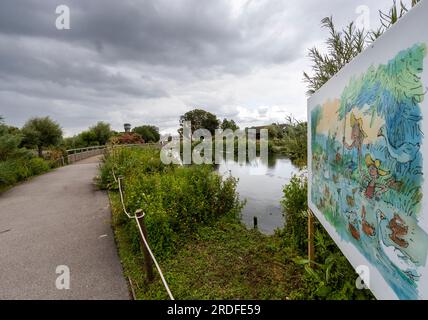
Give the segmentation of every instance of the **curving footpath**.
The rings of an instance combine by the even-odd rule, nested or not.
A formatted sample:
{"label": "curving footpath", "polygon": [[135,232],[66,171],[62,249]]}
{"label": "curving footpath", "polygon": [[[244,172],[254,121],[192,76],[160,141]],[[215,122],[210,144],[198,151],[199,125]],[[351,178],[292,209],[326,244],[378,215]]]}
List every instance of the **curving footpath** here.
{"label": "curving footpath", "polygon": [[[96,189],[93,184],[93,179],[98,173],[99,157],[93,157],[53,171],[35,178],[0,195],[0,299],[130,299],[127,285],[119,259],[110,223],[111,215],[107,194]],[[70,289],[58,289],[57,285],[67,286],[66,269],[57,269],[58,266],[67,266],[70,272]]]}

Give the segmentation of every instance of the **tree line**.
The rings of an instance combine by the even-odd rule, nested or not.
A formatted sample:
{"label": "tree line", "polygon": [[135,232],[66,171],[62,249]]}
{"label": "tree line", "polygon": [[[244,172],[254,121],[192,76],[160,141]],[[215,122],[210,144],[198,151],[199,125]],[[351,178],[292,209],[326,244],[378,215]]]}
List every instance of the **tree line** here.
{"label": "tree line", "polygon": [[[37,150],[38,155],[42,158],[44,150],[55,148],[69,149],[90,147],[91,146],[104,145],[111,141],[113,137],[120,137],[125,133],[112,130],[110,124],[102,121],[97,122],[96,124],[81,132],[71,137],[63,137],[63,131],[59,123],[53,120],[49,117],[35,117],[28,120],[21,129],[13,126],[9,126],[5,123],[4,118],[0,116],[0,144],[11,144],[13,140],[17,147],[22,147]],[[159,128],[152,125],[142,125],[134,128],[129,135],[135,139],[136,136],[140,142],[158,142],[160,138]]]}

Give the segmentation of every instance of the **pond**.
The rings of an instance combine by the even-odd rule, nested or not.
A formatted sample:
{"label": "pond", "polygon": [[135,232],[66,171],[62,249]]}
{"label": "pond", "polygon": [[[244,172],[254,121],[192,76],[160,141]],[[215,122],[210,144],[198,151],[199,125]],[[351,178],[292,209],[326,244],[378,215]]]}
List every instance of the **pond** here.
{"label": "pond", "polygon": [[298,173],[299,169],[292,164],[290,160],[282,156],[276,155],[269,155],[269,161],[258,159],[251,163],[238,163],[238,161],[224,160],[217,168],[218,172],[222,174],[230,174],[234,177],[239,179],[237,189],[241,200],[246,200],[246,204],[242,210],[242,221],[248,228],[253,228],[253,218],[258,217],[258,228],[262,233],[269,234],[273,234],[275,229],[283,227],[284,221],[280,202],[283,196],[283,186],[288,183],[293,175]]}

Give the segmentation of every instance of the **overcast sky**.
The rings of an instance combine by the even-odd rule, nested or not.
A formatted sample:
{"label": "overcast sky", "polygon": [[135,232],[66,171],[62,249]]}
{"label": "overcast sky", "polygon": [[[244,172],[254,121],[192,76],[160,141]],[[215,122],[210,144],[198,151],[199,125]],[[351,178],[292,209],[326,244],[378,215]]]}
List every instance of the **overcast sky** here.
{"label": "overcast sky", "polygon": [[[292,114],[299,119],[306,119],[306,86],[302,79],[302,71],[311,69],[306,50],[314,45],[320,46],[327,35],[325,30],[320,29],[320,19],[331,14],[340,26],[357,18],[356,7],[366,5],[370,9],[372,26],[377,24],[377,10],[389,7],[393,0],[366,1],[352,0],[152,0],[0,0],[0,113],[8,124],[21,127],[28,118],[35,116],[49,116],[60,123],[67,136],[77,133],[100,120],[110,122],[115,130],[122,130],[124,121],[133,125],[154,124],[163,132],[176,133],[179,116],[187,111],[199,107],[214,113],[220,118],[233,118],[241,127],[283,121],[286,115]],[[69,5],[71,30],[56,30],[56,7],[62,4]]]}

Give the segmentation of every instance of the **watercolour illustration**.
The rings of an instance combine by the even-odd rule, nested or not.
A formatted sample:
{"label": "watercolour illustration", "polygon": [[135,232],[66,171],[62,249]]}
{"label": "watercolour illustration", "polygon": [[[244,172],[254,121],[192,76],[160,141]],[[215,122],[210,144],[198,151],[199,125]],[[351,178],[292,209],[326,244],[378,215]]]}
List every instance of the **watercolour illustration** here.
{"label": "watercolour illustration", "polygon": [[322,104],[318,104],[310,109],[311,129],[310,206],[316,208],[334,229],[342,242],[353,245],[380,274],[399,299],[420,299],[421,274],[427,265],[428,235],[421,227],[423,183],[424,179],[423,154],[421,148],[423,140],[421,103],[425,100],[426,86],[422,80],[424,62],[427,57],[427,43],[414,43],[413,45],[397,53],[394,58],[382,64],[373,64],[358,75],[350,78],[340,96],[326,98]]}

